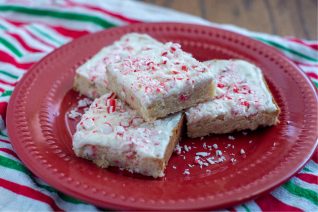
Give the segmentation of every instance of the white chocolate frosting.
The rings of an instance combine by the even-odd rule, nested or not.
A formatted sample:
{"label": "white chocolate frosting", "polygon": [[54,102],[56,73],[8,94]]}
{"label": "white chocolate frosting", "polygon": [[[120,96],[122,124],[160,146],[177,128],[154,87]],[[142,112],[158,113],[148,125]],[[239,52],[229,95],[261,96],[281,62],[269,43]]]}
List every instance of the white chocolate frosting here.
{"label": "white chocolate frosting", "polygon": [[181,96],[182,92],[189,91],[197,84],[209,81],[212,83],[212,74],[207,70],[207,66],[193,58],[191,54],[184,52],[179,44],[169,42],[159,47],[143,51],[135,55],[123,58],[122,60],[112,63],[107,67],[108,73],[115,77],[117,83],[122,89],[121,97],[124,98],[125,96],[126,89],[130,90],[139,100],[145,106],[151,105],[152,102],[172,95],[179,95],[180,102],[187,96]]}
{"label": "white chocolate frosting", "polygon": [[119,99],[116,99],[114,94],[110,93],[102,96],[94,101],[87,112],[82,117],[80,122],[78,123],[76,132],[73,137],[73,149],[77,154],[83,146],[88,145],[106,147],[118,154],[128,158],[131,154],[133,154],[140,158],[154,158],[163,159],[174,129],[176,128],[181,119],[181,113],[176,114],[150,123],[145,122],[135,111],[131,109]]}
{"label": "white chocolate frosting", "polygon": [[254,115],[261,111],[273,112],[278,110],[266,85],[261,71],[259,68],[252,64],[242,60],[213,60],[204,62],[208,67],[209,70],[214,76],[216,88],[216,94],[213,100],[205,103],[200,104],[187,110],[186,113],[188,124],[195,123],[206,118],[213,118],[222,117],[224,120],[234,116],[249,116]]}
{"label": "white chocolate frosting", "polygon": [[[133,55],[137,53],[146,49],[150,49],[163,44],[161,43],[146,34],[130,33],[125,35],[119,40],[115,42],[111,45],[103,48],[95,55],[85,63],[78,68],[75,72],[95,85],[95,87],[93,87],[91,92],[85,90],[85,93],[98,93],[98,95],[91,94],[91,96],[97,96],[101,93],[106,93],[111,91],[107,89],[108,83],[106,72],[106,66],[113,62],[120,60],[128,56]],[[78,83],[80,87],[81,83]],[[80,88],[78,90],[82,91]]]}

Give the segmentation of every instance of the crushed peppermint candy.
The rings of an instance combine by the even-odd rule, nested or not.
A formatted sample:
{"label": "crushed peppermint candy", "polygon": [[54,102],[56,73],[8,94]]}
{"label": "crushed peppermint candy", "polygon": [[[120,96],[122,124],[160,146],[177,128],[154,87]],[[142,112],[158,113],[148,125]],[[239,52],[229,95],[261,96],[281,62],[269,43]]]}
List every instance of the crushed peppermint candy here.
{"label": "crushed peppermint candy", "polygon": [[186,152],[190,152],[188,151],[192,148],[187,146],[187,145],[184,145],[184,148]]}
{"label": "crushed peppermint candy", "polygon": [[216,150],[216,152],[215,152],[217,156],[222,156],[222,151],[220,150]]}
{"label": "crushed peppermint candy", "polygon": [[249,143],[250,144],[254,141],[250,140]]}
{"label": "crushed peppermint candy", "polygon": [[205,141],[203,144],[203,148],[206,149],[207,149],[207,146]]}
{"label": "crushed peppermint candy", "polygon": [[245,150],[243,149],[241,149],[240,152],[241,155],[245,154]]}
{"label": "crushed peppermint candy", "polygon": [[230,135],[228,137],[229,140],[235,140],[235,137]]}
{"label": "crushed peppermint candy", "polygon": [[209,163],[213,165],[214,163],[215,165],[215,163],[214,159],[213,161],[214,157],[211,157],[206,159]]}
{"label": "crushed peppermint candy", "polygon": [[205,157],[210,155],[210,153],[206,152],[198,152],[197,151],[196,156],[200,156]]}
{"label": "crushed peppermint candy", "polygon": [[182,151],[182,147],[178,144],[177,144],[174,150],[177,155],[180,155]]}
{"label": "crushed peppermint candy", "polygon": [[82,115],[82,113],[80,113],[76,110],[78,109],[76,108],[74,109],[73,109],[68,113],[68,117],[71,119],[75,119],[75,118],[83,116]]}
{"label": "crushed peppermint candy", "polygon": [[88,98],[86,98],[78,100],[77,104],[76,108],[75,106],[72,110],[70,110],[67,116],[69,117],[67,118],[74,119],[78,117],[81,117],[83,114],[80,112],[79,111],[80,108],[84,108],[83,109],[85,113],[88,109],[88,105],[89,107],[92,102],[93,101]]}
{"label": "crushed peppermint candy", "polygon": [[190,175],[190,173],[189,169],[185,169],[183,173],[185,175]]}
{"label": "crushed peppermint candy", "polygon": [[177,169],[177,167],[176,166],[172,166],[173,169]]}
{"label": "crushed peppermint candy", "polygon": [[225,161],[226,161],[226,160],[225,156],[221,156],[218,160],[218,163]]}
{"label": "crushed peppermint candy", "polygon": [[209,166],[209,164],[199,159],[194,161],[196,162],[195,163],[199,165],[202,170],[203,164],[205,166]]}
{"label": "crushed peppermint candy", "polygon": [[213,148],[216,149],[218,149],[218,145],[217,144],[213,144]]}
{"label": "crushed peppermint candy", "polygon": [[204,138],[205,137],[200,137],[200,140],[203,140]]}
{"label": "crushed peppermint candy", "polygon": [[249,134],[245,131],[242,131],[243,136],[244,135],[245,135]]}
{"label": "crushed peppermint candy", "polygon": [[236,160],[235,158],[231,158],[230,160],[233,164],[234,162],[235,164]]}
{"label": "crushed peppermint candy", "polygon": [[93,101],[88,98],[83,98],[85,99],[82,99],[78,101],[78,106],[77,104],[78,108],[86,107],[89,106],[92,102]]}

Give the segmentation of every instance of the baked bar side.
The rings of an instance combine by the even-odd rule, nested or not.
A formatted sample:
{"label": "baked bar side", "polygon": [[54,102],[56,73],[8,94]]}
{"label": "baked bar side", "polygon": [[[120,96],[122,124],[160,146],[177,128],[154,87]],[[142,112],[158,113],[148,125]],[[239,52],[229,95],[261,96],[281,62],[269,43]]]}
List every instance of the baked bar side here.
{"label": "baked bar side", "polygon": [[88,77],[84,74],[80,72],[76,72],[75,75],[73,85],[73,89],[81,94],[93,99],[96,98],[97,98],[104,94],[111,92],[110,90],[106,88],[103,84],[98,82],[99,81],[94,82],[88,79]]}
{"label": "baked bar side", "polygon": [[276,111],[272,112],[275,114],[276,120],[275,118],[275,123],[271,125],[276,125],[280,122],[279,120],[279,116],[281,112],[281,110],[276,101],[270,89],[269,90],[269,86],[266,80],[265,79],[264,74],[262,77],[263,84],[264,82],[265,88],[266,88],[268,93],[271,95],[273,104],[275,105],[276,109]]}
{"label": "baked bar side", "polygon": [[[123,158],[123,155],[115,153],[108,148],[103,146],[94,146],[86,145],[81,148],[76,156],[90,160],[99,167],[103,168],[107,168],[112,166],[121,168],[129,171],[133,173],[139,173],[147,176],[151,176],[155,178],[163,176],[164,166],[162,160],[155,158],[138,158],[133,155],[129,158]],[[88,151],[89,153],[93,147],[95,154],[87,154]]]}
{"label": "baked bar side", "polygon": [[184,126],[185,121],[185,117],[183,113],[182,116],[179,122],[175,128],[174,128],[171,136],[170,137],[170,141],[167,147],[166,151],[164,155],[164,160],[165,164],[168,164],[168,162],[172,154],[175,147],[181,139],[182,134]]}
{"label": "baked bar side", "polygon": [[184,109],[186,109],[196,105],[207,101],[212,100],[215,92],[215,87],[212,81],[208,80],[197,84],[192,88],[186,90],[180,94],[175,94],[168,96],[162,100],[159,99],[151,104],[146,108],[147,114],[146,120],[155,120],[155,119],[167,116],[168,114],[178,112]]}
{"label": "baked bar side", "polygon": [[188,137],[193,138],[205,136],[212,134],[222,134],[229,133],[237,131],[246,130],[254,130],[260,126],[271,126],[277,124],[277,117],[279,113],[279,110],[271,112],[260,112],[252,116],[246,117],[244,116],[232,117],[224,120],[224,116],[219,116],[215,118],[207,117],[203,119],[196,123],[187,123],[187,133]]}
{"label": "baked bar side", "polygon": [[159,177],[163,177],[165,175],[164,172],[175,147],[178,143],[180,141],[184,123],[184,115],[182,115],[182,117],[176,126],[172,131],[168,145],[164,154],[164,157],[159,159],[160,158],[145,158],[141,163],[143,167],[148,167],[148,170],[152,170],[148,173],[151,173],[151,177],[152,176],[156,178],[155,176]]}

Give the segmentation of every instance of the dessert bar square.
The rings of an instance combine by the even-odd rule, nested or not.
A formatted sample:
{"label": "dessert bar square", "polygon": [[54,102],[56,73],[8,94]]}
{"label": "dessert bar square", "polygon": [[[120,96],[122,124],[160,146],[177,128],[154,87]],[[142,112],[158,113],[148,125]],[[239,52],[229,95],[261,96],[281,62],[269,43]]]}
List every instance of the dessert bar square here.
{"label": "dessert bar square", "polygon": [[147,121],[152,121],[172,113],[177,112],[195,105],[212,99],[214,94],[214,87],[212,75],[204,64],[198,61],[189,54],[183,51],[179,44],[169,42],[160,47],[155,48],[143,51],[135,55],[124,58],[107,66],[109,83],[109,88],[117,94],[119,98],[127,102],[133,108],[138,111],[141,116]]}
{"label": "dessert bar square", "polygon": [[189,137],[199,137],[211,134],[218,134],[247,129],[253,130],[261,126],[269,126],[277,124],[280,111],[264,79],[261,69],[252,64],[242,60],[214,60],[205,62],[208,67],[210,72],[214,74],[216,89],[216,94],[213,100],[196,106],[191,108],[186,111],[187,127],[187,132]]}
{"label": "dessert bar square", "polygon": [[109,92],[107,75],[105,74],[106,70],[106,66],[111,63],[122,59],[130,55],[133,55],[143,50],[153,48],[162,45],[161,43],[146,34],[130,33],[125,35],[119,40],[115,42],[111,45],[103,48],[95,55],[76,70],[76,73],[73,88],[82,94],[87,96],[91,98],[95,98],[100,96]]}
{"label": "dessert bar square", "polygon": [[92,103],[88,111],[85,112],[77,126],[76,132],[73,137],[73,150],[77,156],[91,160],[100,167],[105,168],[111,166],[115,166],[131,171],[129,172],[138,173],[156,178],[164,176],[164,171],[173,150],[180,138],[181,134],[181,130],[183,123],[183,115],[178,113],[150,123],[145,122],[138,114],[119,99],[115,99],[113,94],[105,94]]}

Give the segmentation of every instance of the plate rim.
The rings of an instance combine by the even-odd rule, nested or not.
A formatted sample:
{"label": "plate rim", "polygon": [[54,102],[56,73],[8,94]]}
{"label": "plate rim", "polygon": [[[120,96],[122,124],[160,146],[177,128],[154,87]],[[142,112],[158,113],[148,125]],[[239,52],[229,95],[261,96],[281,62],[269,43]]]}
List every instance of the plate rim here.
{"label": "plate rim", "polygon": [[[54,50],[32,66],[23,77],[16,86],[11,96],[8,104],[6,120],[9,138],[14,149],[25,166],[46,182],[61,191],[80,199],[102,207],[109,207],[117,209],[129,208],[134,209],[171,209],[171,208],[145,207],[131,207],[128,201],[128,205],[119,204],[110,202],[107,202],[102,204],[92,198],[89,199],[84,195],[65,186],[54,179],[50,178],[50,174],[38,172],[37,164],[30,163],[27,159],[27,156],[15,140],[19,140],[15,134],[13,118],[9,118],[11,113],[13,114],[14,105],[17,100],[16,99],[17,94],[20,90],[25,81],[35,68],[44,60],[64,48],[70,45],[75,45],[74,43],[81,39],[86,39],[86,37],[101,33],[119,28],[137,28],[141,25],[169,25],[173,26],[178,25],[182,25],[188,27],[203,27],[207,30],[213,30],[222,31],[235,37],[241,37],[257,43],[263,48],[270,49],[270,51],[275,51],[284,61],[293,67],[301,76],[314,94],[316,102],[318,101],[318,97],[315,88],[309,78],[294,64],[284,55],[276,49],[251,38],[234,32],[214,27],[180,23],[166,22],[162,22],[158,23],[146,23],[124,26],[103,30],[102,31],[86,35],[72,41]],[[285,174],[280,181],[267,186],[266,188],[260,189],[253,194],[244,197],[239,200],[230,202],[215,206],[207,203],[204,207],[192,205],[192,207],[173,207],[173,209],[190,209],[195,210],[217,208],[227,207],[233,205],[241,203],[267,193],[287,181],[304,166],[314,153],[317,147],[317,138],[316,140],[315,147],[311,151],[299,164],[298,166],[292,174]]]}

